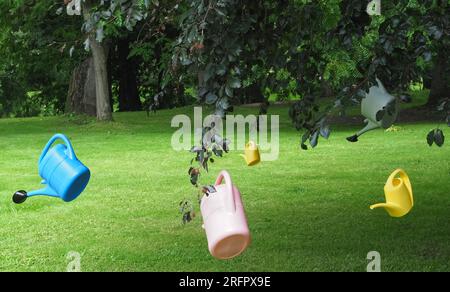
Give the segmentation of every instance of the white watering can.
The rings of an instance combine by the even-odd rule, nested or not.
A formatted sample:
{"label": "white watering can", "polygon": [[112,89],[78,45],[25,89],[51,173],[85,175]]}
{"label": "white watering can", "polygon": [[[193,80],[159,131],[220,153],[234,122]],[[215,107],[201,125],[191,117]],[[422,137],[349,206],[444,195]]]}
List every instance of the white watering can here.
{"label": "white watering can", "polygon": [[[219,259],[230,259],[239,255],[247,248],[250,243],[250,234],[239,190],[232,184],[231,177],[227,171],[222,171],[217,178],[215,185],[216,192],[203,196],[200,207],[204,223],[203,227],[206,233],[210,254]],[[226,184],[221,184],[224,179]]]}
{"label": "white watering can", "polygon": [[393,125],[397,118],[398,114],[398,104],[396,98],[388,93],[381,81],[377,79],[378,86],[373,86],[362,100],[361,107],[361,113],[366,118],[365,123],[367,123],[366,127],[353,136],[347,138],[348,141],[353,142],[358,142],[358,137],[367,132],[379,128],[387,129]]}

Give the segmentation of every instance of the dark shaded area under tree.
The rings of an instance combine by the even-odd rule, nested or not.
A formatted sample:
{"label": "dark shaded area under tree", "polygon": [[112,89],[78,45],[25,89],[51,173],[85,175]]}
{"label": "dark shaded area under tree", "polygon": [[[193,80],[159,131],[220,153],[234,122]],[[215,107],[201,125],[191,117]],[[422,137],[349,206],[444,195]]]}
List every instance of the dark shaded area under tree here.
{"label": "dark shaded area under tree", "polygon": [[142,110],[142,106],[139,95],[138,84],[138,71],[139,61],[137,57],[129,57],[131,51],[130,48],[132,41],[129,37],[120,39],[117,43],[117,61],[115,70],[116,78],[118,79],[119,89],[118,95],[119,111],[138,111]]}
{"label": "dark shaded area under tree", "polygon": [[431,80],[429,83],[430,94],[427,106],[437,106],[443,99],[450,98],[450,76],[449,59],[448,52],[444,51],[442,48],[437,55],[434,67],[431,73]]}

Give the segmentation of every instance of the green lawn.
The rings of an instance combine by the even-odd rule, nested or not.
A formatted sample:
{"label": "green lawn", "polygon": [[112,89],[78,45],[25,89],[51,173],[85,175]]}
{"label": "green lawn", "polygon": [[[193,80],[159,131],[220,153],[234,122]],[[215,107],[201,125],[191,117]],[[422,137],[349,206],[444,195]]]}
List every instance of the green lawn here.
{"label": "green lawn", "polygon": [[[271,113],[281,113],[280,157],[277,161],[264,163],[248,169],[236,151],[213,164],[210,174],[203,177],[202,182],[211,184],[220,170],[228,169],[242,194],[253,239],[252,244],[244,254],[231,261],[217,261],[209,255],[205,235],[201,227],[201,218],[196,218],[192,224],[182,226],[177,203],[194,192],[186,172],[192,155],[173,151],[169,144],[174,130],[170,126],[171,116],[180,113],[193,113],[191,108],[162,111],[147,118],[145,113],[131,113],[115,114],[115,123],[97,123],[77,118],[62,117],[0,120],[0,271],[64,271],[67,265],[66,254],[71,251],[82,253],[81,266],[83,271],[366,271],[368,251],[381,252],[383,271],[450,271],[450,143],[441,148],[426,146],[425,135],[435,124],[401,124],[398,132],[374,131],[364,135],[358,144],[349,144],[344,138],[355,133],[356,127],[336,127],[329,141],[321,140],[318,149],[306,152],[299,150],[299,133],[292,128],[287,117],[287,107],[271,107]],[[78,156],[92,170],[92,179],[86,191],[72,204],[45,197],[32,198],[22,205],[14,205],[11,201],[11,194],[18,189],[34,190],[39,186],[40,179],[37,172],[37,160],[44,145],[54,132],[63,132],[71,138]],[[401,219],[391,219],[384,210],[370,211],[369,205],[384,201],[383,187],[388,175],[398,167],[405,168],[412,180],[416,204],[411,214]],[[239,108],[240,113],[255,113],[257,109]]]}

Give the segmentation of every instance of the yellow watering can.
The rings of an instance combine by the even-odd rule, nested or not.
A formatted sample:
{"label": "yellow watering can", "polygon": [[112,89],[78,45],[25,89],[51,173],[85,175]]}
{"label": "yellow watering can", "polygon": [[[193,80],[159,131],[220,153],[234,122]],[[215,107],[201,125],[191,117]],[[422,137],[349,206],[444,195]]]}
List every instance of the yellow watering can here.
{"label": "yellow watering can", "polygon": [[385,208],[389,215],[397,218],[402,217],[406,215],[410,212],[413,207],[414,203],[412,188],[409,177],[404,170],[398,169],[392,173],[387,182],[384,188],[386,200],[386,203],[377,204],[370,207],[371,210],[378,208]]}
{"label": "yellow watering can", "polygon": [[251,141],[245,145],[245,154],[246,155],[242,154],[241,155],[245,160],[248,166],[253,166],[259,163],[260,161],[260,153],[258,147],[255,142]]}

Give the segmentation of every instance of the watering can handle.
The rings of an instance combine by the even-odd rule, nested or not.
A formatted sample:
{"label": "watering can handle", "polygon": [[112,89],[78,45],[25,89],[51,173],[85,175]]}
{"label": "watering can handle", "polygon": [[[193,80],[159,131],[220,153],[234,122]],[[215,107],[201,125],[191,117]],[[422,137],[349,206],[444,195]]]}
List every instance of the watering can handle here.
{"label": "watering can handle", "polygon": [[384,92],[387,93],[387,91],[380,79],[376,78],[377,83],[379,88]]}
{"label": "watering can handle", "polygon": [[229,211],[233,213],[237,210],[236,209],[234,194],[234,190],[231,178],[228,172],[226,171],[222,171],[219,175],[216,181],[215,185],[217,186],[222,184],[223,179],[225,180],[225,184],[227,189],[227,193],[229,194],[225,199],[226,206]]}
{"label": "watering can handle", "polygon": [[253,141],[249,141],[246,146],[248,147],[246,148],[256,148],[256,143]]}
{"label": "watering can handle", "polygon": [[39,160],[40,163],[56,140],[61,139],[65,144],[68,150],[68,155],[70,159],[75,160],[77,159],[73,148],[71,143],[67,137],[65,135],[61,134],[56,134],[49,140],[42,153]]}
{"label": "watering can handle", "polygon": [[397,170],[393,172],[389,179],[390,182],[392,182],[396,176],[400,176],[409,192],[412,205],[413,204],[414,204],[413,194],[412,191],[412,186],[409,177],[406,172],[402,169],[397,169]]}

